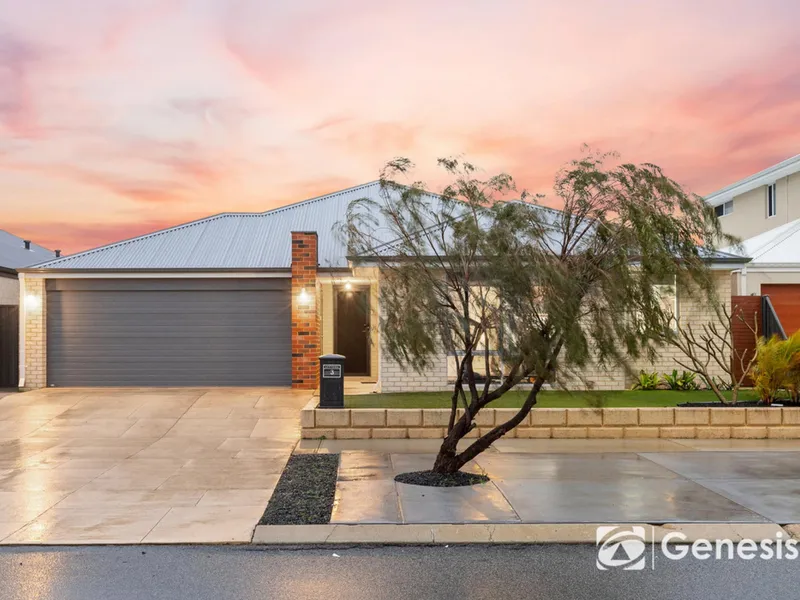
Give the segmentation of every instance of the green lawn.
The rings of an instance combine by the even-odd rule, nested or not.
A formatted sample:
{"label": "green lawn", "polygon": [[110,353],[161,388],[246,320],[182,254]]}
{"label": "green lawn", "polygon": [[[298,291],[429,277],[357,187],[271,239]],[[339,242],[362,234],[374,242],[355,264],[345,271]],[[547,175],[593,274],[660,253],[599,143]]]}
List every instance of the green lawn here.
{"label": "green lawn", "polygon": [[[539,394],[537,408],[564,408],[593,406],[616,407],[659,407],[672,406],[685,402],[717,401],[712,391],[698,391],[684,392],[665,390],[655,391],[577,391],[573,392],[557,391],[544,391]],[[409,393],[354,395],[345,396],[345,406],[349,408],[448,408],[450,404],[450,392],[419,392]],[[526,394],[525,390],[511,391],[490,405],[494,408],[512,408],[521,406]],[[758,396],[754,390],[740,390],[739,401],[757,400]]]}

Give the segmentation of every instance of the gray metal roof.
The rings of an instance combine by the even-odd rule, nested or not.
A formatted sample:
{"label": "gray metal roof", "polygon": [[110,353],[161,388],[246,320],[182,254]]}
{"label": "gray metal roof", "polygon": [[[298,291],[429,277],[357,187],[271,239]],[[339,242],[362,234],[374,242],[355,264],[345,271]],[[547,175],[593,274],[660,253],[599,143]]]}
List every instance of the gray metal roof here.
{"label": "gray metal roof", "polygon": [[31,243],[29,251],[25,248],[23,239],[4,230],[0,230],[0,268],[11,269],[16,269],[39,263],[55,256],[53,252],[41,246]]}
{"label": "gray metal roof", "polygon": [[35,265],[37,269],[141,270],[162,269],[179,270],[202,269],[289,269],[291,265],[291,231],[315,231],[318,235],[319,266],[323,268],[347,268],[346,250],[335,230],[337,223],[345,218],[347,207],[352,200],[368,197],[377,201],[380,197],[380,183],[376,181],[262,213],[225,213]]}
{"label": "gray metal roof", "polygon": [[[291,231],[315,231],[318,236],[318,260],[321,268],[348,268],[347,250],[337,231],[337,224],[345,219],[348,207],[352,201],[365,198],[382,203],[381,183],[376,181],[261,213],[224,213],[156,232],[34,265],[36,269],[59,270],[227,270],[291,269]],[[712,261],[727,262],[740,257],[719,252],[709,256]],[[373,234],[380,238],[382,226],[379,222]],[[392,238],[387,230],[387,245],[391,246]],[[433,202],[441,199],[431,194]],[[546,209],[556,214],[561,211]]]}

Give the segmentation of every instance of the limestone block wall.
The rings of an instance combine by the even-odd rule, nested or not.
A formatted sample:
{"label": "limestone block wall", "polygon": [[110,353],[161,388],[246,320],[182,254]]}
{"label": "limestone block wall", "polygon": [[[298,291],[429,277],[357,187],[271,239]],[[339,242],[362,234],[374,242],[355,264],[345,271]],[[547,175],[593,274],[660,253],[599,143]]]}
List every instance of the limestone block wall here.
{"label": "limestone block wall", "polygon": [[[572,408],[560,409],[534,408],[518,427],[506,434],[506,438],[549,439],[796,439],[800,438],[800,408],[727,408]],[[301,412],[301,430],[303,439],[444,439],[449,418],[450,409],[319,409],[315,398]],[[476,426],[467,437],[483,435],[516,414],[516,409],[490,408],[480,411],[475,420]]]}

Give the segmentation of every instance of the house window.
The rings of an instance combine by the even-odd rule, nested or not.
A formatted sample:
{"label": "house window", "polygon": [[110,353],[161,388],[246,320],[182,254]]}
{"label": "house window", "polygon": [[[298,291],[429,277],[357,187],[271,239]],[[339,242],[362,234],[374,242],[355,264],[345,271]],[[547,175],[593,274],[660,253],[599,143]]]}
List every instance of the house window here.
{"label": "house window", "polygon": [[721,217],[729,215],[733,212],[733,200],[724,203],[715,207],[715,212],[717,217]]}
{"label": "house window", "polygon": [[777,212],[777,193],[776,184],[773,183],[767,187],[767,216],[768,218],[776,216]]}
{"label": "house window", "polygon": [[654,285],[654,291],[659,301],[661,308],[665,315],[671,316],[676,322],[679,317],[679,309],[677,293],[676,291],[677,283],[674,278],[672,281]]}

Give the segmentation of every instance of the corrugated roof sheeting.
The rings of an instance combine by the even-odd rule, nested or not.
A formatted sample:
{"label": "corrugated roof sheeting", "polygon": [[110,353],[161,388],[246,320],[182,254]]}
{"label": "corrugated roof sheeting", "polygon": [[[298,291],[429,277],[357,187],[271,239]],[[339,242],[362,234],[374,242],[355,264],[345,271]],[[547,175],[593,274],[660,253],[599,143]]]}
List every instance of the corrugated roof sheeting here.
{"label": "corrugated roof sheeting", "polygon": [[[35,265],[40,269],[135,270],[166,269],[177,270],[210,269],[289,269],[291,265],[291,231],[317,231],[319,264],[323,268],[347,268],[346,248],[338,233],[337,224],[344,219],[349,205],[352,201],[363,198],[381,201],[381,184],[377,181],[262,213],[225,213],[84,252]],[[388,229],[379,227],[373,233],[377,235],[386,232],[386,243],[395,238]],[[435,202],[441,200],[432,194],[431,199]]]}
{"label": "corrugated roof sheeting", "polygon": [[321,267],[335,268],[347,266],[345,247],[335,230],[338,222],[343,219],[350,201],[366,197],[379,200],[380,188],[378,181],[262,213],[228,213],[214,216],[161,231],[36,265],[37,268],[59,269],[282,269],[291,267],[291,231],[317,231],[319,240],[319,262]]}
{"label": "corrugated roof sheeting", "polygon": [[3,230],[0,230],[0,267],[14,269],[21,268],[41,262],[54,256],[53,252],[41,246],[32,243],[30,250],[25,249],[23,239]]}

